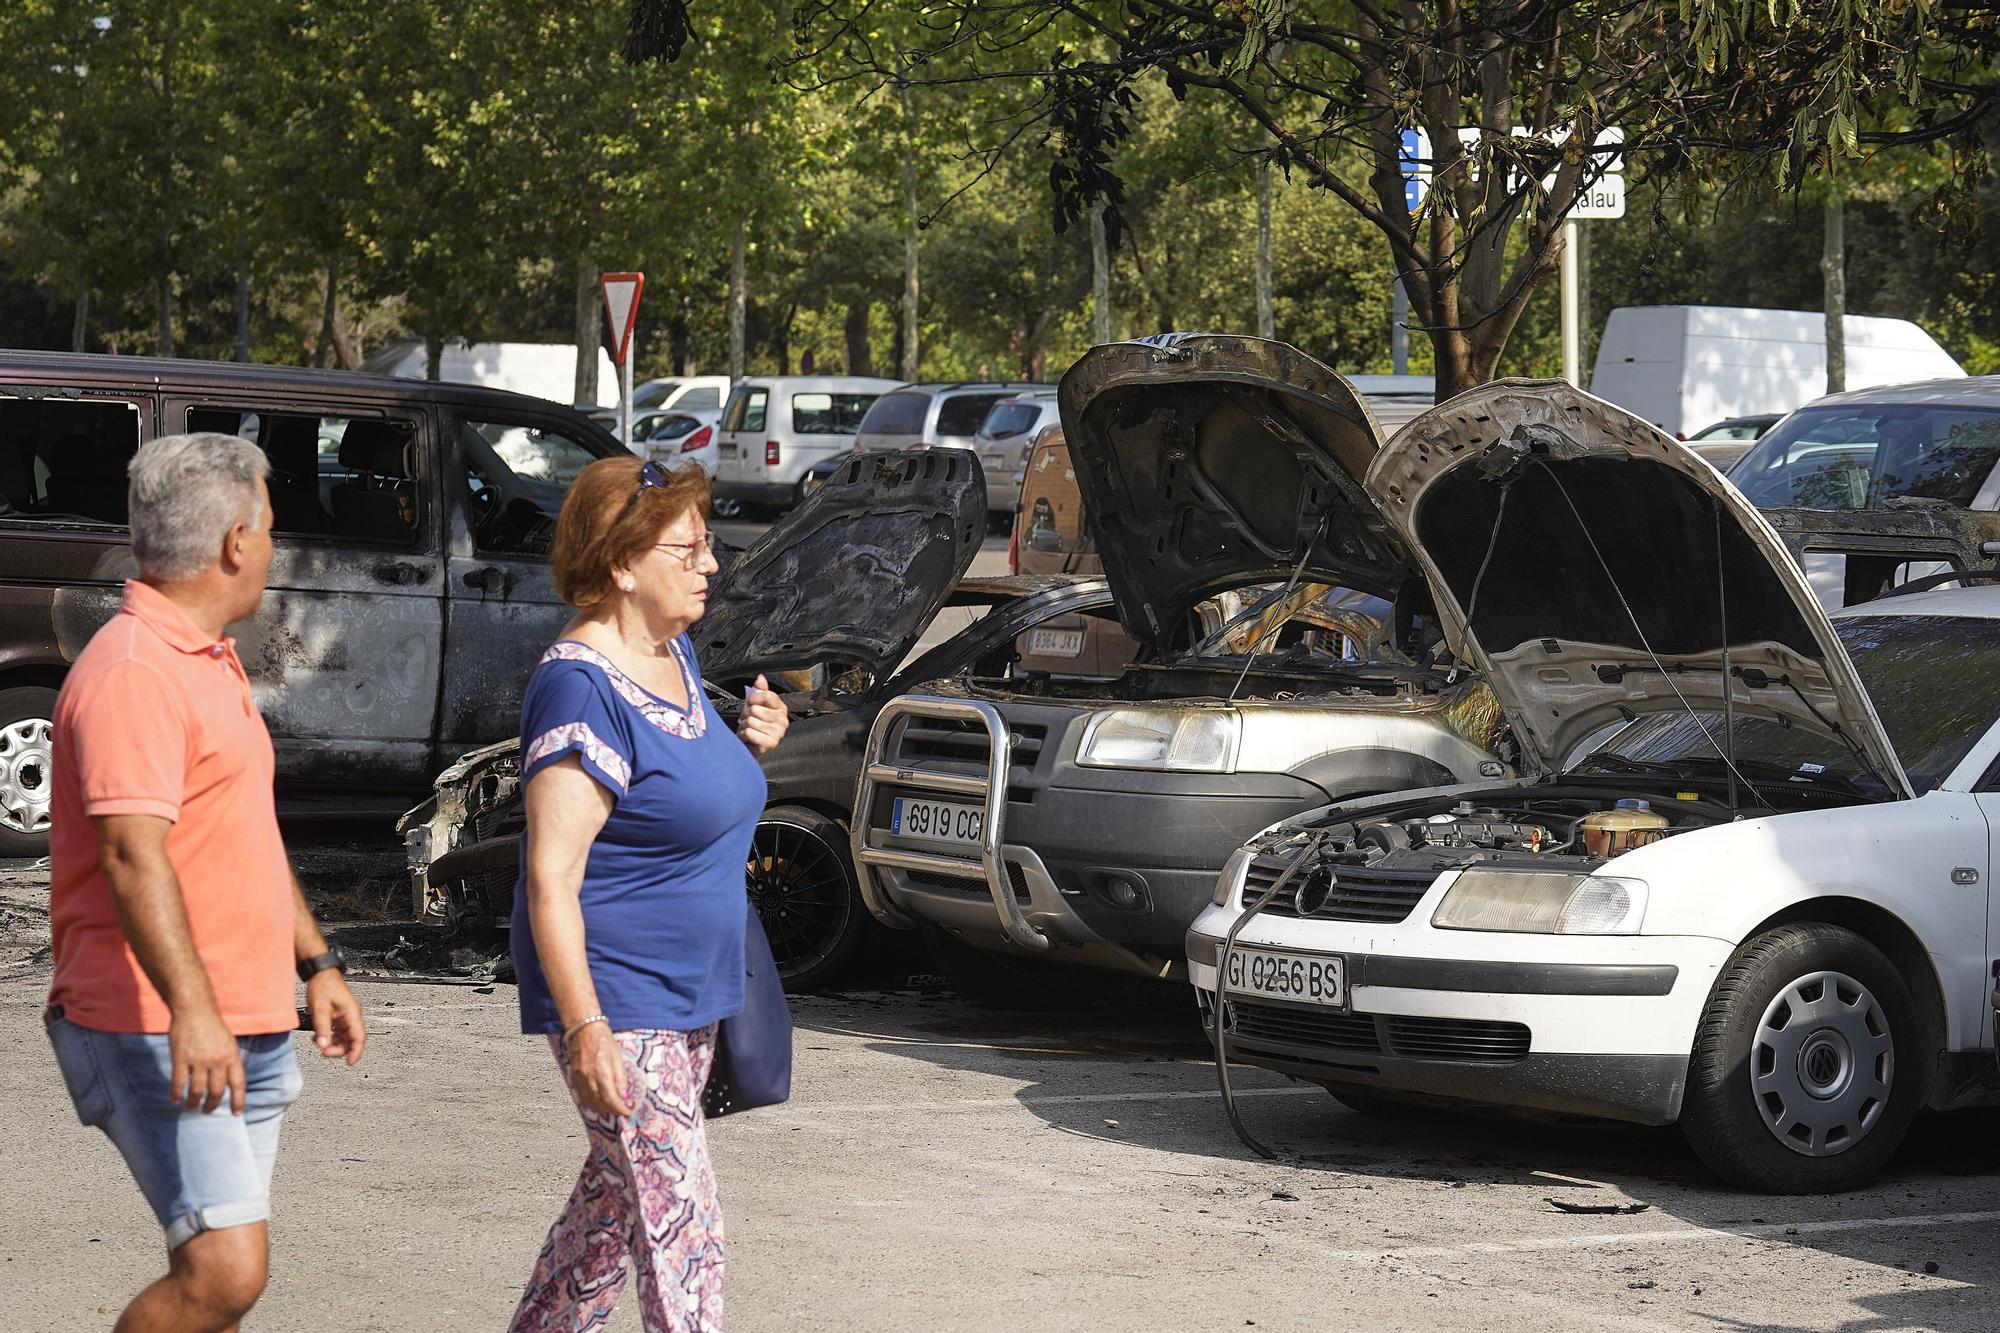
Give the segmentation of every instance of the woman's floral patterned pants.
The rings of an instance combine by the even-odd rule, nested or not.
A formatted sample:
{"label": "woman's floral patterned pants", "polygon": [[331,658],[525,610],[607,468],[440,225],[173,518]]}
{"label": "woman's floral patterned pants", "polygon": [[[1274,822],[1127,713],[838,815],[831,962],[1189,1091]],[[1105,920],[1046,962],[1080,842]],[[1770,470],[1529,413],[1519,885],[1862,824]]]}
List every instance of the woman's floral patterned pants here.
{"label": "woman's floral patterned pants", "polygon": [[[626,1057],[637,1109],[613,1122],[580,1107],[588,1133],[590,1152],[569,1202],[551,1230],[509,1329],[516,1333],[581,1333],[602,1327],[635,1268],[643,1328],[649,1333],[706,1333],[723,1324],[724,1229],[703,1127],[701,1096],[714,1056],[715,1026],[695,1031],[641,1030],[616,1032],[615,1038]],[[569,1072],[563,1043],[550,1037],[566,1080]]]}

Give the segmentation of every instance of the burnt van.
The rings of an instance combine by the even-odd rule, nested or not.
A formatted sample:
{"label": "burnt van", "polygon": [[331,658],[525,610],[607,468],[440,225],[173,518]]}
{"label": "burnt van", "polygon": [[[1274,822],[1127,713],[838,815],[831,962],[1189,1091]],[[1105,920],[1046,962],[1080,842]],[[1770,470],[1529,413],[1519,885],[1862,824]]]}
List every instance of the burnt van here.
{"label": "burnt van", "polygon": [[590,461],[625,452],[610,435],[565,406],[500,390],[348,373],[163,359],[0,350],[0,855],[42,855],[47,846],[50,715],[69,664],[118,607],[122,583],[135,574],[127,524],[127,465],[139,445],[162,434],[219,430],[254,440],[270,458],[274,558],[259,614],[229,628],[274,741],[280,795],[286,806],[396,811],[452,756],[516,733],[521,692],[537,658],[570,615],[556,597],[545,557],[565,488]]}

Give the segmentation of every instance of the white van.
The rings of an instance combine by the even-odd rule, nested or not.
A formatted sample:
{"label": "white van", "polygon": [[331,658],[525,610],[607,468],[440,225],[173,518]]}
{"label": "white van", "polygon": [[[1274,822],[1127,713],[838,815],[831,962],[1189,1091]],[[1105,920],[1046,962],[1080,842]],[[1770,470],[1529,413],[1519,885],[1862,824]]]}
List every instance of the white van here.
{"label": "white van", "polygon": [[[1598,351],[1589,391],[1674,435],[1687,436],[1725,418],[1787,413],[1826,392],[1823,313],[1747,308],[1673,305],[1617,308],[1610,313]],[[1845,320],[1847,389],[1962,377],[1965,372],[1924,330],[1906,320],[1849,315]]]}
{"label": "white van", "polygon": [[727,506],[749,504],[786,509],[803,498],[807,470],[819,460],[851,452],[861,420],[875,400],[900,382],[878,377],[772,376],[738,380],[726,403],[718,435],[719,457],[713,495]]}

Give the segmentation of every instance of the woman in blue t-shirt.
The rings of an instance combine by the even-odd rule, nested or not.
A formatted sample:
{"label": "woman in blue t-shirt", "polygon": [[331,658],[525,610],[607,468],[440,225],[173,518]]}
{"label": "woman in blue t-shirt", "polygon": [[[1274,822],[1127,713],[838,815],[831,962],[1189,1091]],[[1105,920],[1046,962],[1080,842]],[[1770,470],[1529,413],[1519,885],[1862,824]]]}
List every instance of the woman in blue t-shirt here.
{"label": "woman in blue t-shirt", "polygon": [[710,486],[698,466],[667,472],[655,463],[616,457],[587,466],[567,493],[550,553],[557,591],[578,613],[542,659],[525,691],[521,736],[527,822],[512,932],[523,1032],[548,1034],[588,1129],[589,1155],[570,1201],[550,1232],[511,1326],[515,1331],[593,1327],[608,1314],[635,1268],[645,1329],[710,1330],[722,1325],[723,1229],[700,1110],[718,1021],[741,1009],[744,976],[745,863],[767,788],[756,760],[782,739],[789,720],[783,703],[759,676],[732,734],[702,693],[699,669],[684,631],[704,612],[708,577],[716,571],[704,519]]}

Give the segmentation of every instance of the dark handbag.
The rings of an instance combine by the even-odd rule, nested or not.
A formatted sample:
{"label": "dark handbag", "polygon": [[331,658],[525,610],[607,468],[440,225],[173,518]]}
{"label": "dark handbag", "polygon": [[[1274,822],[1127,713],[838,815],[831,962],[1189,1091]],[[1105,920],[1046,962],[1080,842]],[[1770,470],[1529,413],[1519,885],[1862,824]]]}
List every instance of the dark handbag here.
{"label": "dark handbag", "polygon": [[708,1119],[783,1102],[789,1099],[792,1059],[792,1025],[787,1002],[765,931],[754,908],[749,908],[745,934],[745,972],[743,1010],[719,1023],[714,1058],[703,1096],[703,1112]]}

